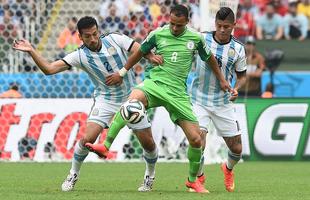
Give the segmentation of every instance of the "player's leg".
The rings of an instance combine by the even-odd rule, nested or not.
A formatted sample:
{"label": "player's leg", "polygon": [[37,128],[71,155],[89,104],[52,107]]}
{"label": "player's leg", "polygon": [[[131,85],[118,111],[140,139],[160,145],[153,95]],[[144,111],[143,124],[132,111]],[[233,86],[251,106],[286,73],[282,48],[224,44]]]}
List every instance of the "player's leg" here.
{"label": "player's leg", "polygon": [[62,187],[62,191],[70,191],[74,189],[75,184],[79,177],[80,171],[81,166],[84,160],[87,156],[89,152],[85,145],[87,142],[90,143],[94,143],[101,132],[102,132],[103,128],[102,126],[96,123],[92,122],[88,122],[86,126],[85,136],[75,144],[74,150],[74,154],[72,160],[71,168],[69,173],[67,177],[63,183],[61,187]]}
{"label": "player's leg", "polygon": [[134,130],[135,133],[139,141],[143,148],[143,157],[145,161],[146,166],[143,183],[141,185],[138,189],[138,191],[143,192],[147,192],[152,190],[153,183],[155,179],[155,167],[158,157],[158,150],[155,143],[152,134],[150,126],[149,128],[144,129]]}
{"label": "player's leg", "polygon": [[[95,152],[96,153],[101,157],[107,157],[104,155],[106,155],[113,142],[120,131],[128,122],[124,120],[119,111],[115,114],[115,116],[110,126],[108,131],[107,136],[103,144],[98,144],[86,143],[86,147],[91,151]],[[141,102],[146,108],[147,104],[147,100],[145,96],[144,92],[138,89],[134,89],[131,93],[128,99],[130,100],[135,99]],[[145,120],[147,120],[146,112],[145,114],[144,112],[144,116],[142,121],[137,124],[145,124]]]}
{"label": "player's leg", "polygon": [[202,149],[202,154],[200,162],[200,166],[198,171],[197,178],[200,182],[202,184],[204,184],[206,179],[206,176],[204,170],[204,164],[205,158],[204,151],[206,146],[206,142],[208,130],[207,127],[209,125],[211,118],[210,120],[209,112],[205,107],[197,104],[193,104],[193,110],[197,117],[199,124],[200,129],[201,131]]}
{"label": "player's leg", "polygon": [[242,148],[241,138],[241,134],[239,126],[235,116],[235,111],[233,105],[226,105],[216,110],[217,111],[213,113],[212,120],[219,136],[223,137],[224,140],[229,150],[228,154],[228,158],[226,162],[221,165],[221,168],[224,174],[224,183],[227,191],[232,192],[234,191],[235,186],[233,168],[238,162],[241,158]]}
{"label": "player's leg", "polygon": [[198,124],[198,123],[182,120],[178,120],[178,123],[184,132],[189,142],[189,146],[187,155],[189,160],[189,174],[188,181],[186,181],[186,186],[190,189],[188,190],[192,192],[205,193],[209,193],[209,191],[205,189],[203,185],[198,181],[197,177],[200,166],[201,157],[202,153],[202,149],[200,131]]}

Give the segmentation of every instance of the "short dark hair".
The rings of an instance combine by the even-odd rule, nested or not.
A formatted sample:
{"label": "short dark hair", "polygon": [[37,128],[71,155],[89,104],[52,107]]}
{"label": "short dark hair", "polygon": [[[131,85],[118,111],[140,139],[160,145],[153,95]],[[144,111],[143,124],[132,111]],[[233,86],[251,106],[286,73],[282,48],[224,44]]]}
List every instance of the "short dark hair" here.
{"label": "short dark hair", "polygon": [[183,5],[179,4],[176,5],[171,8],[170,14],[173,14],[178,17],[184,16],[187,20],[189,17],[189,11],[187,7]]}
{"label": "short dark hair", "polygon": [[84,16],[86,17],[82,17],[81,20],[80,18],[77,24],[78,31],[81,35],[82,33],[82,29],[85,29],[93,27],[95,25],[98,29],[98,25],[97,22],[95,18],[88,16]]}
{"label": "short dark hair", "polygon": [[216,18],[215,16],[216,20],[228,20],[230,22],[234,23],[235,21],[235,16],[231,8],[227,7],[221,7],[220,10],[217,11],[216,16]]}

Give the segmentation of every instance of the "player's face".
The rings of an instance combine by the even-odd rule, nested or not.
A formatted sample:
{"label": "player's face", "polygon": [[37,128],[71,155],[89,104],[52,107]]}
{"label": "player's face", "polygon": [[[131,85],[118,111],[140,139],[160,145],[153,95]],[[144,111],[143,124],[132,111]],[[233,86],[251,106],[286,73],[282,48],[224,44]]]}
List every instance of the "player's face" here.
{"label": "player's face", "polygon": [[94,25],[93,27],[85,29],[82,29],[81,33],[79,35],[80,39],[83,41],[84,45],[92,51],[96,51],[101,48],[100,47],[99,36],[100,36],[98,28]]}
{"label": "player's face", "polygon": [[170,15],[170,29],[172,34],[176,36],[180,35],[184,31],[186,26],[188,22],[188,19],[184,16],[176,17],[178,16],[175,16],[172,12]]}
{"label": "player's face", "polygon": [[218,38],[221,42],[225,42],[229,41],[230,37],[235,25],[235,23],[233,23],[227,20],[217,20],[215,21],[216,31],[216,38]]}

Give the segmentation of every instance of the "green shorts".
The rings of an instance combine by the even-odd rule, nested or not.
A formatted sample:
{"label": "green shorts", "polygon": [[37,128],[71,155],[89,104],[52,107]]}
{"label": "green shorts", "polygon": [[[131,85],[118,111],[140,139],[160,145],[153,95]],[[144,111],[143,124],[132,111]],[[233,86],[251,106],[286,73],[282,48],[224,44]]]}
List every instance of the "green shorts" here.
{"label": "green shorts", "polygon": [[159,82],[155,82],[150,79],[146,79],[143,83],[139,84],[136,88],[142,90],[146,96],[148,103],[148,108],[157,107],[161,106],[165,107],[169,114],[171,119],[175,124],[177,120],[184,120],[199,123],[193,111],[192,106],[189,95],[185,91],[181,91]]}

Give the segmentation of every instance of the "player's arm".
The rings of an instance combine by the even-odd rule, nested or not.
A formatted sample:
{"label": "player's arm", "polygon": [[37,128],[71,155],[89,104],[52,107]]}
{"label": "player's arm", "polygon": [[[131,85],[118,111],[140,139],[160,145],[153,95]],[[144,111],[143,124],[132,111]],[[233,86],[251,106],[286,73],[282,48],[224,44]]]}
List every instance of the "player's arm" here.
{"label": "player's arm", "polygon": [[29,41],[23,39],[21,40],[15,40],[13,44],[13,48],[21,51],[28,52],[29,54],[37,65],[45,75],[49,75],[61,72],[62,71],[64,71],[70,68],[63,60],[58,60],[51,63],[49,62],[45,59],[39,53],[29,42]]}
{"label": "player's arm", "polygon": [[[153,48],[151,43],[150,45],[150,40],[146,39],[141,46],[139,43],[135,42],[132,43],[130,49],[127,50],[132,53],[129,57],[126,63],[123,68],[118,71],[118,73],[115,73],[111,75],[106,78],[106,84],[109,85],[117,85],[122,83],[122,79],[133,66],[140,61],[142,57],[146,56],[150,58],[151,49]],[[153,40],[151,41],[152,43],[153,41]],[[155,58],[158,59],[160,58]]]}
{"label": "player's arm", "polygon": [[231,91],[231,95],[230,100],[233,101],[237,99],[238,95],[238,91],[246,82],[246,59],[244,47],[243,49],[242,47],[239,53],[239,57],[236,63],[235,64],[236,70],[235,70],[237,78],[234,88]]}

